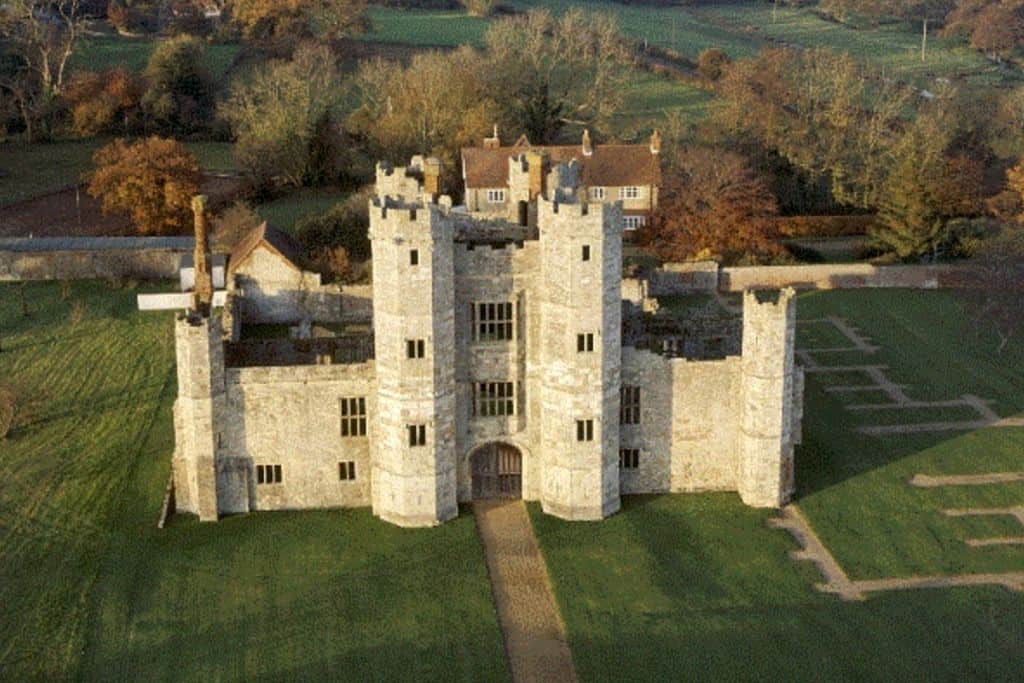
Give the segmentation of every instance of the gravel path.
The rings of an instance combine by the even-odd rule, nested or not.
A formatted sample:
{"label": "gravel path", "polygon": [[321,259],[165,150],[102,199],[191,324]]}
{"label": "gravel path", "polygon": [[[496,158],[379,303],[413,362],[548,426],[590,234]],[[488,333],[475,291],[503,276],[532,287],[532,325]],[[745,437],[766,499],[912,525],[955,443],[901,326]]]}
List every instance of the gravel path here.
{"label": "gravel path", "polygon": [[551,589],[546,567],[523,502],[519,500],[481,500],[473,502],[474,514],[479,534],[483,544],[499,620],[514,681],[521,682],[533,681],[571,682],[576,680],[571,656],[565,637],[565,630]]}

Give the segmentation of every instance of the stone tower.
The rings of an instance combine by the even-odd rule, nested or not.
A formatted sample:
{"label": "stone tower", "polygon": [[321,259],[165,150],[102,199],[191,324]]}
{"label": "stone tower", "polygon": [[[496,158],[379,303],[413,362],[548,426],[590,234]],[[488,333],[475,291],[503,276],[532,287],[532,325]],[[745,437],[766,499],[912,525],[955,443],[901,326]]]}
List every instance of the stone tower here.
{"label": "stone tower", "polygon": [[430,526],[457,516],[455,442],[455,358],[453,226],[445,208],[437,204],[399,202],[384,196],[370,201],[370,232],[374,269],[374,324],[376,359],[377,409],[373,437],[372,504],[375,515],[401,526]]}
{"label": "stone tower", "polygon": [[622,218],[620,205],[587,203],[570,190],[552,190],[552,197],[537,199],[540,251],[540,311],[541,319],[540,446],[543,464],[541,502],[545,512],[570,520],[597,520],[616,512],[620,506],[618,461],[621,352],[621,286]]}
{"label": "stone tower", "polygon": [[787,503],[794,490],[793,463],[794,444],[799,438],[794,432],[794,385],[798,380],[794,357],[796,311],[794,291],[788,288],[777,293],[747,291],[744,295],[742,346],[742,406],[740,420],[739,453],[737,477],[740,496],[745,504],[757,507],[777,507]]}

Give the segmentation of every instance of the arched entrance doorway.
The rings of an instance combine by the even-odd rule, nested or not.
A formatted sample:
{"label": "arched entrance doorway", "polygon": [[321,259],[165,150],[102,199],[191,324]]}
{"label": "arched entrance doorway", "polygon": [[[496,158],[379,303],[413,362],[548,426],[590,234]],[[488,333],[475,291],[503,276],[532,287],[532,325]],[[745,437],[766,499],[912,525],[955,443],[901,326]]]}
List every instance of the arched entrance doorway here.
{"label": "arched entrance doorway", "polygon": [[477,449],[471,456],[472,489],[473,499],[502,498],[520,498],[522,490],[522,456],[517,448],[503,443],[492,443]]}

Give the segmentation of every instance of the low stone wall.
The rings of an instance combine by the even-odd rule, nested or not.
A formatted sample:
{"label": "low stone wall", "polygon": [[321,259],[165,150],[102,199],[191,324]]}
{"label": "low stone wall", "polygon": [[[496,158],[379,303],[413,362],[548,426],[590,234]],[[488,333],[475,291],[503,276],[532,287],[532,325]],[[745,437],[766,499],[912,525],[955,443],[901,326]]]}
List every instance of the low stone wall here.
{"label": "low stone wall", "polygon": [[668,296],[682,294],[695,291],[713,291],[719,284],[719,265],[713,261],[701,261],[689,263],[667,263],[648,275],[646,296]]}
{"label": "low stone wall", "polygon": [[108,238],[0,238],[0,281],[84,279],[119,277],[152,280],[176,279],[184,257],[193,250],[193,239],[186,237],[114,237]]}

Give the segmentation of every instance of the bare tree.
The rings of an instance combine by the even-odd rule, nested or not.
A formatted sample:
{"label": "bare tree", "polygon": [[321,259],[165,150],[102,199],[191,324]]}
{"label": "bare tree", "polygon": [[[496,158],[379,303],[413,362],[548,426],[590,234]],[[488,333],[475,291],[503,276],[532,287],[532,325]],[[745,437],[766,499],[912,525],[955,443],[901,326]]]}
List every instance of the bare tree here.
{"label": "bare tree", "polygon": [[992,325],[1000,341],[997,351],[1001,353],[1009,342],[1024,329],[1024,227],[1012,223],[1004,226],[998,234],[983,241],[970,263],[972,267],[963,290],[967,302],[980,325]]}

